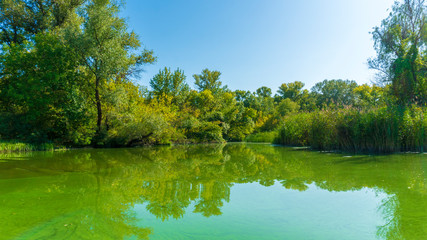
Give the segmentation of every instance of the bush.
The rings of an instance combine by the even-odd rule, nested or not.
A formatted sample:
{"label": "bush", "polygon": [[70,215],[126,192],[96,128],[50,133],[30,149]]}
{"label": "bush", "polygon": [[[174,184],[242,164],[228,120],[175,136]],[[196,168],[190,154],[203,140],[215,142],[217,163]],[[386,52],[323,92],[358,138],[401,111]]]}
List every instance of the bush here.
{"label": "bush", "polygon": [[197,126],[192,128],[188,130],[186,134],[187,138],[195,142],[199,143],[204,142],[202,143],[217,142],[224,142],[224,140],[222,136],[222,128],[217,124],[210,122],[200,122]]}
{"label": "bush", "polygon": [[116,147],[125,146],[130,146],[152,144],[169,144],[173,139],[176,134],[176,129],[172,127],[170,122],[173,117],[165,113],[167,110],[164,104],[155,102],[149,105],[142,105],[133,106],[132,111],[110,111],[108,116],[109,122],[109,129],[104,132],[104,138],[98,143],[102,146]]}

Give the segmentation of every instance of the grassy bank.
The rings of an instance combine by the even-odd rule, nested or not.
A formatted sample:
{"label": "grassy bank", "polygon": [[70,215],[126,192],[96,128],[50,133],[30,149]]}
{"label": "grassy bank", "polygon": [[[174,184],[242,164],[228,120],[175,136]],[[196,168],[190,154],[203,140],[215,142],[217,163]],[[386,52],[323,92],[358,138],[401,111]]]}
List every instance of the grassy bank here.
{"label": "grassy bank", "polygon": [[0,143],[0,153],[22,152],[37,151],[52,151],[56,149],[54,145],[55,144],[50,143],[34,144],[21,142],[13,141],[3,141],[1,142]]}
{"label": "grassy bank", "polygon": [[335,110],[320,110],[308,113],[299,113],[286,117],[278,137],[275,142],[279,144],[301,146],[309,146],[314,149],[328,151],[335,150],[353,152],[388,153],[390,152],[411,151],[423,152],[427,145],[426,137],[427,133],[427,122],[424,116],[427,110],[415,107],[404,108],[396,107],[384,107],[366,110],[359,110],[354,108],[350,108]]}
{"label": "grassy bank", "polygon": [[276,131],[272,131],[270,132],[264,132],[254,133],[247,136],[244,141],[247,142],[251,142],[268,143],[273,143],[274,141],[278,136],[278,132]]}

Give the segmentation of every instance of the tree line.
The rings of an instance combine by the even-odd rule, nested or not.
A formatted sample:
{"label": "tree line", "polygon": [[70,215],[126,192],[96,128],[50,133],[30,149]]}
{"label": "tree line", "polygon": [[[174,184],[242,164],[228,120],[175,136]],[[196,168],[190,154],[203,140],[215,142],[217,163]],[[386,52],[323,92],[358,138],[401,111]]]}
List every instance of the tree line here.
{"label": "tree line", "polygon": [[360,109],[357,105],[351,104],[345,108],[301,113],[289,117],[284,120],[277,142],[285,144],[310,146],[320,150],[341,150],[355,152],[381,152],[414,151],[423,152],[427,145],[427,122],[425,118],[427,98],[427,44],[426,4],[424,0],[405,0],[401,2],[396,1],[388,17],[382,21],[381,26],[374,28],[372,34],[377,56],[368,60],[369,66],[377,71],[377,79],[382,87],[372,86],[371,88],[363,86],[355,90],[366,101]]}
{"label": "tree line", "polygon": [[[269,87],[262,86],[254,92],[242,90],[231,90],[221,82],[221,71],[203,69],[200,74],[193,75],[195,89],[190,88],[183,70],[164,67],[149,81],[150,89],[134,82],[145,65],[154,63],[156,59],[153,51],[144,49],[138,35],[128,29],[126,22],[119,14],[122,7],[120,2],[109,0],[67,0],[63,1],[39,0],[5,0],[0,3],[0,39],[2,46],[0,53],[0,139],[5,140],[16,140],[34,143],[52,143],[65,146],[82,146],[91,145],[108,147],[174,143],[240,141],[246,140],[271,141],[275,138],[278,143],[297,145],[313,145],[313,136],[326,136],[323,132],[315,133],[312,124],[304,130],[299,121],[310,122],[300,117],[309,114],[318,116],[329,111],[351,111],[361,113],[381,109],[399,108],[399,117],[413,122],[419,112],[424,112],[427,99],[426,72],[426,25],[424,0],[408,0],[395,4],[389,17],[383,21],[381,26],[374,28],[373,35],[377,57],[369,60],[370,67],[379,70],[378,83],[358,85],[355,81],[337,79],[320,81],[310,90],[304,89],[304,83],[298,81],[283,83],[275,95]],[[306,133],[290,135],[289,127]],[[334,122],[334,113],[324,121],[329,124]],[[409,132],[422,131],[415,127]],[[352,138],[353,134],[348,133],[345,138]],[[422,118],[420,127],[426,122]],[[330,148],[338,148],[334,143]],[[398,130],[405,127],[398,125]]]}

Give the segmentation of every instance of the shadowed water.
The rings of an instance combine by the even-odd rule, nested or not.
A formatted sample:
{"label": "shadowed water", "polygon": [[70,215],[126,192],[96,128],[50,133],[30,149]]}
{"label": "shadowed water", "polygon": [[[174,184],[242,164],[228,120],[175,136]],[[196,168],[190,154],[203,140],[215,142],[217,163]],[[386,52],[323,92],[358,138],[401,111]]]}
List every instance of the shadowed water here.
{"label": "shadowed water", "polygon": [[427,189],[426,182],[427,158],[421,154],[400,154],[384,156],[347,156],[339,154],[320,153],[261,144],[230,144],[226,145],[204,145],[123,149],[95,149],[0,155],[0,239],[423,239],[427,234]]}

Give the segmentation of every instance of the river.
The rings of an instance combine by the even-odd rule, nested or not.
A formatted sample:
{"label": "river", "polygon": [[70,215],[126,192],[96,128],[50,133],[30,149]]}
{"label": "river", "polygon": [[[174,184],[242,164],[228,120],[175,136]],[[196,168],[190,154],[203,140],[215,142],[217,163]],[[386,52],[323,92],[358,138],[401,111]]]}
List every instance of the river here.
{"label": "river", "polygon": [[401,154],[374,156],[324,153],[264,144],[249,144],[238,143],[163,147],[149,147],[125,149],[80,149],[57,152],[35,152],[23,154],[0,154],[0,239],[246,239],[424,239],[427,234],[427,154]]}

